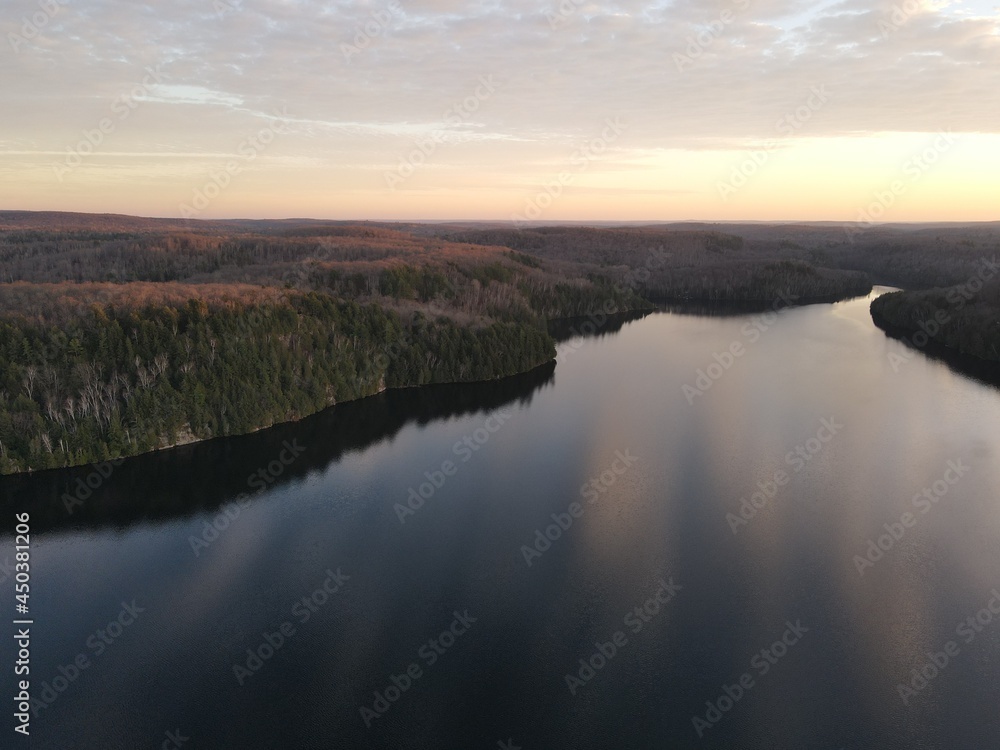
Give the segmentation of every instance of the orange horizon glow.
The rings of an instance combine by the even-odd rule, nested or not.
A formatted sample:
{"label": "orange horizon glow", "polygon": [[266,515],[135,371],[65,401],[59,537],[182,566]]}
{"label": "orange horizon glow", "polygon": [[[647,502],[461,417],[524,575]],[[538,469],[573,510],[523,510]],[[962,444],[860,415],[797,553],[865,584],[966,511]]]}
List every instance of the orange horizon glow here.
{"label": "orange horizon glow", "polygon": [[[0,48],[5,127],[0,135],[0,208],[124,214],[170,218],[287,218],[398,221],[654,222],[679,221],[979,222],[1000,220],[1000,126],[995,99],[1000,83],[1000,12],[991,0],[915,0],[903,16],[891,0],[855,1],[805,11],[796,3],[673,0],[639,6],[624,0],[547,11],[517,0],[507,10],[474,1],[463,10],[415,0],[379,12],[380,4],[328,4],[316,13],[278,0],[250,0],[193,16],[173,7],[116,8],[111,22],[103,0],[88,0],[72,7],[56,3],[40,28],[32,29],[30,16],[0,22],[7,45]],[[248,37],[267,53],[241,54]]]}

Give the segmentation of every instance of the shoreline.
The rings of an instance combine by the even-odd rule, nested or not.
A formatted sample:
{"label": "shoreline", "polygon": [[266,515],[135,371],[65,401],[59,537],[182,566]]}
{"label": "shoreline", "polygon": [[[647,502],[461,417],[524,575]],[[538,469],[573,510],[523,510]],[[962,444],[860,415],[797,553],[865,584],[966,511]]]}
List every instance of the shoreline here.
{"label": "shoreline", "polygon": [[1000,388],[1000,361],[987,360],[940,343],[929,337],[925,345],[918,345],[913,341],[917,335],[926,333],[919,329],[912,330],[892,324],[873,310],[871,316],[874,325],[888,337],[906,345],[909,351],[922,354],[929,358],[946,364],[959,373],[987,385]]}
{"label": "shoreline", "polygon": [[836,304],[869,296],[874,290],[876,285],[872,285],[867,292],[850,293],[841,295],[826,295],[815,297],[802,297],[795,299],[785,299],[783,295],[772,299],[752,299],[666,298],[652,298],[658,310],[678,314],[718,316],[736,316],[827,304]]}
{"label": "shoreline", "polygon": [[[101,465],[107,462],[122,462],[134,458],[162,453],[196,444],[256,434],[279,426],[293,424],[336,407],[341,404],[357,403],[389,391],[405,391],[443,385],[469,385],[490,383],[526,375],[557,362],[558,350],[552,357],[525,370],[491,378],[465,381],[449,381],[388,387],[384,386],[374,392],[355,398],[346,399],[307,414],[301,414],[291,419],[277,421],[244,432],[200,438],[193,436],[188,429],[183,434],[183,439],[149,450],[110,457],[104,461],[68,464],[52,467],[34,468],[8,473],[0,473],[0,480],[6,477],[38,476],[46,473]],[[774,301],[769,301],[764,307],[756,308],[759,300],[687,300],[688,304],[714,308],[701,314],[716,315],[762,312],[774,308]],[[636,308],[606,315],[604,321],[591,335],[599,335],[619,330],[626,323],[657,311],[663,311],[684,314],[681,310],[672,310],[660,303],[649,300],[651,307]],[[577,322],[591,320],[588,316],[565,317],[548,320],[544,331],[558,344],[567,327]],[[827,299],[811,299],[796,300],[777,308],[782,309],[819,304],[832,304],[865,295],[850,295]],[[736,310],[741,306],[751,306],[755,309]],[[687,314],[699,314],[693,310]]]}
{"label": "shoreline", "polygon": [[6,478],[36,476],[40,476],[46,473],[86,468],[115,462],[119,465],[127,460],[164,453],[195,445],[254,435],[276,428],[295,424],[324,413],[346,404],[356,404],[379,396],[388,392],[402,392],[442,386],[479,385],[499,382],[528,375],[557,362],[555,356],[526,370],[483,380],[449,381],[390,387],[383,387],[376,391],[359,397],[342,400],[311,413],[299,415],[292,419],[278,421],[248,431],[224,435],[216,435],[211,437],[186,439],[150,450],[112,457],[103,461],[34,469],[9,473],[0,473],[0,482]]}

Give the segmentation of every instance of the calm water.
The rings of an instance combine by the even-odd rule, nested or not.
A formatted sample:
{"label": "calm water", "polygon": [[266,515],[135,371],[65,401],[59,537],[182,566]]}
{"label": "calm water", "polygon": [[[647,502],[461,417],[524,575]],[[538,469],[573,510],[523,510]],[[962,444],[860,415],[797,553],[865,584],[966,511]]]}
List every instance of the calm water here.
{"label": "calm water", "polygon": [[[65,674],[32,725],[32,748],[160,748],[180,731],[184,748],[519,748],[982,749],[1000,745],[1000,617],[987,609],[1000,582],[1000,393],[919,355],[913,356],[870,323],[867,299],[781,312],[777,319],[659,314],[629,323],[613,334],[565,343],[557,365],[501,384],[426,389],[385,395],[254,436],[204,444],[125,463],[70,515],[61,500],[89,470],[2,480],[5,505],[31,509],[33,527],[33,692]],[[698,396],[683,391],[736,342],[744,352]],[[948,664],[923,683],[911,673],[949,648]],[[422,483],[427,498],[414,513],[405,504]],[[5,686],[11,695],[9,637],[3,647]],[[1,584],[4,604],[14,601],[10,578]],[[12,538],[5,535],[0,558],[11,557]],[[763,486],[756,505],[740,506]],[[211,519],[225,529],[205,534]]]}

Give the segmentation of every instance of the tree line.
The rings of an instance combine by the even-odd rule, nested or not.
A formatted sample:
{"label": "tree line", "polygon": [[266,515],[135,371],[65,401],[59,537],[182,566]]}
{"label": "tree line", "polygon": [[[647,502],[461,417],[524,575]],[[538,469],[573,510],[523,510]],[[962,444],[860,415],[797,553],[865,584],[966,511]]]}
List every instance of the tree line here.
{"label": "tree line", "polygon": [[871,306],[872,317],[879,326],[904,334],[912,343],[918,337],[963,354],[992,362],[1000,362],[1000,281],[992,281],[982,286],[968,283],[952,287],[918,291],[901,291],[883,295],[874,300]]}
{"label": "tree line", "polygon": [[212,306],[195,298],[180,306],[149,306],[137,309],[98,306],[66,327],[50,327],[17,319],[0,320],[0,472],[6,473],[95,462],[141,453],[197,439],[245,433],[310,414],[336,403],[368,396],[388,388],[438,383],[487,380],[530,370],[554,358],[554,342],[543,330],[528,324],[500,321],[477,327],[463,326],[445,317],[428,318],[417,312],[408,319],[394,311],[313,293],[289,293],[282,302],[248,306],[237,303]]}

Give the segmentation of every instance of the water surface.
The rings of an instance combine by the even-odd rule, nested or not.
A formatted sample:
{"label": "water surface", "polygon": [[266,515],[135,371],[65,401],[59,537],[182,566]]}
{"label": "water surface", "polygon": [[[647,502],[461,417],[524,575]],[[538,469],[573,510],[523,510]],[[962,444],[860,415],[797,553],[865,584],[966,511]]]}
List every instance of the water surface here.
{"label": "water surface", "polygon": [[[987,607],[1000,583],[1000,392],[916,354],[872,326],[867,299],[781,311],[776,317],[657,314],[627,324],[612,335],[564,342],[557,366],[499,383],[389,393],[253,436],[201,444],[124,463],[69,515],[62,500],[91,469],[1,480],[6,504],[31,511],[33,528],[34,695],[83,653],[89,663],[33,722],[31,748],[158,748],[177,729],[191,748],[593,748],[902,749],[983,750],[1000,741],[1000,614],[958,635],[958,625]],[[958,655],[905,704],[898,688],[951,640]],[[251,677],[233,671],[285,624],[294,631]],[[571,693],[565,678],[617,637],[616,653]],[[912,521],[872,565],[858,559],[908,512]],[[721,705],[746,673],[753,685],[717,717],[705,703]],[[106,629],[133,600],[142,611],[112,639]],[[769,496],[738,521],[741,503],[762,485]],[[428,497],[414,513],[400,510],[422,483]],[[300,603],[330,582],[331,572],[342,580],[337,592]],[[676,587],[639,617],[634,613],[666,585]],[[384,707],[375,697],[400,684],[409,686]],[[711,367],[738,343],[730,368]],[[387,709],[367,727],[362,708]],[[927,488],[936,501],[930,507],[913,497]],[[13,601],[13,582],[2,583],[3,601]],[[784,635],[789,645],[761,654]]]}

